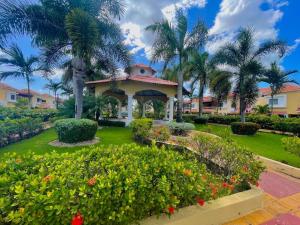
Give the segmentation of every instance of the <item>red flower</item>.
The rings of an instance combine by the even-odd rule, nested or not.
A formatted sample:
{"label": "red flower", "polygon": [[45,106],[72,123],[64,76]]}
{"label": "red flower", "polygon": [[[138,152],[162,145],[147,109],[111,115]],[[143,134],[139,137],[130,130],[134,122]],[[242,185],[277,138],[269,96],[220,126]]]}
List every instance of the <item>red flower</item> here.
{"label": "red flower", "polygon": [[197,197],[196,199],[198,204],[201,206],[204,206],[205,202],[206,201],[202,199]]}
{"label": "red flower", "polygon": [[87,183],[88,183],[89,186],[94,186],[96,183],[96,178],[94,177],[90,179],[89,179]]}
{"label": "red flower", "polygon": [[77,215],[76,215],[72,218],[71,225],[83,225],[83,221],[84,223],[82,215],[78,212]]}
{"label": "red flower", "polygon": [[227,188],[229,185],[225,182],[223,182],[222,186],[225,188]]}
{"label": "red flower", "polygon": [[174,214],[175,208],[171,206],[168,208],[168,210],[171,215]]}
{"label": "red flower", "polygon": [[259,187],[259,182],[256,182],[256,186]]}

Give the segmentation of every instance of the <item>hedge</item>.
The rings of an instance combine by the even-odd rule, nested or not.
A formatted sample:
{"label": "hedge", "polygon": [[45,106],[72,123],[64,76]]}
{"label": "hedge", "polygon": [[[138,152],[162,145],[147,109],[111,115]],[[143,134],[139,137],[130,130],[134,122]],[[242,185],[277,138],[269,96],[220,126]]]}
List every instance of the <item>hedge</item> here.
{"label": "hedge", "polygon": [[260,128],[260,126],[258,124],[250,122],[233,122],[235,123],[231,123],[231,129],[234,134],[245,135],[252,135],[256,134],[256,133]]}
{"label": "hedge", "polygon": [[197,124],[207,124],[208,122],[208,117],[204,116],[200,117],[198,117],[194,119],[194,123]]}
{"label": "hedge", "polygon": [[105,126],[120,127],[125,127],[126,125],[126,123],[122,121],[118,121],[104,120],[99,120],[98,124],[100,125],[98,126]]}
{"label": "hedge", "polygon": [[0,224],[6,225],[19,224],[37,224],[41,225],[58,224],[75,224],[75,220],[84,221],[84,224],[121,225],[135,224],[140,220],[150,216],[164,214],[171,215],[182,207],[194,204],[205,205],[206,201],[230,194],[235,190],[234,185],[224,185],[224,177],[214,175],[207,171],[205,166],[174,151],[152,147],[143,147],[136,145],[117,146],[90,148],[73,153],[58,154],[54,152],[50,154],[42,155],[29,154],[23,155],[10,154],[2,158],[0,163]]}
{"label": "hedge", "polygon": [[63,119],[55,122],[54,126],[56,131],[58,135],[58,138],[60,142],[69,143],[74,143],[86,141],[94,139],[98,126],[96,122],[91,120],[85,119]]}
{"label": "hedge", "polygon": [[0,147],[3,147],[7,145],[33,136],[41,132],[43,128],[43,125],[41,119],[23,118],[19,119],[10,119],[0,120]]}

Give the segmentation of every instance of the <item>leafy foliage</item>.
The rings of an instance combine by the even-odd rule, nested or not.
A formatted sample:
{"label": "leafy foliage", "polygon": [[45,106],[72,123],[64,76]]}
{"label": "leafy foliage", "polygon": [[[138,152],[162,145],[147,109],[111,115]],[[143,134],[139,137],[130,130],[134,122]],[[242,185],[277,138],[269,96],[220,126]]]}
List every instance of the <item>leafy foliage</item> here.
{"label": "leafy foliage", "polygon": [[285,150],[294,154],[295,154],[300,157],[300,138],[298,137],[285,137],[287,138],[282,138],[282,143],[284,147]]}
{"label": "leafy foliage", "polygon": [[194,119],[194,123],[197,124],[207,124],[208,122],[208,117],[206,116],[201,116],[203,117],[198,117]]}
{"label": "leafy foliage", "polygon": [[99,126],[105,126],[120,127],[125,127],[126,123],[122,121],[114,121],[103,119],[105,120],[99,120],[99,123],[98,121]]}
{"label": "leafy foliage", "polygon": [[[203,164],[199,163],[171,150],[159,149],[155,147],[143,147],[135,145],[124,145],[122,146],[115,146],[85,149],[72,154],[63,154],[53,153],[43,156],[31,154],[20,155],[12,154],[1,158],[0,174],[1,178],[0,187],[0,223],[5,225],[12,224],[70,224],[75,215],[80,214],[86,224],[121,225],[134,224],[148,216],[166,214],[170,215],[169,208],[179,209],[179,208],[198,203],[203,205],[206,201],[230,194],[232,189],[222,186],[223,179],[208,172]],[[41,216],[33,216],[37,214]]]}
{"label": "leafy foliage", "polygon": [[256,134],[256,133],[260,128],[260,126],[258,124],[250,122],[243,122],[245,123],[238,122],[234,122],[232,123],[231,124],[231,129],[234,134],[245,135],[252,135]]}
{"label": "leafy foliage", "polygon": [[98,126],[96,122],[86,119],[79,119],[81,120],[73,119],[64,119],[60,120],[57,120],[54,125],[60,142],[70,143],[74,143],[86,141],[94,139]]}
{"label": "leafy foliage", "polygon": [[159,125],[161,126],[156,126],[152,127],[151,131],[150,132],[150,138],[155,140],[158,141],[165,141],[169,140],[169,139],[171,135],[170,129],[167,126],[163,125]]}
{"label": "leafy foliage", "polygon": [[134,136],[135,140],[142,142],[144,142],[147,138],[148,140],[149,132],[151,130],[153,123],[154,122],[150,119],[146,118],[140,118],[142,119],[137,119],[131,122],[130,126],[132,129]]}

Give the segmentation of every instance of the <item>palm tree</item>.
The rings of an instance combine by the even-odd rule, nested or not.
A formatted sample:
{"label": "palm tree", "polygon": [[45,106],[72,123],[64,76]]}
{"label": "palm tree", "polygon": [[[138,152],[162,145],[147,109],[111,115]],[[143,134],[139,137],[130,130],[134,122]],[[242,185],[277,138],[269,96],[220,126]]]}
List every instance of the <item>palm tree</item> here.
{"label": "palm tree", "polygon": [[258,114],[268,114],[270,113],[269,106],[268,104],[264,105],[257,105],[257,106],[253,108],[254,112]]}
{"label": "palm tree", "polygon": [[32,104],[31,103],[31,97],[32,99],[30,88],[30,84],[33,79],[34,73],[35,72],[40,71],[41,69],[39,65],[39,60],[37,57],[33,56],[25,57],[21,49],[15,44],[12,45],[12,46],[7,49],[2,49],[3,53],[4,51],[4,56],[0,57],[0,65],[4,65],[9,67],[12,68],[7,71],[1,71],[0,74],[0,80],[5,79],[10,77],[19,78],[23,78],[26,82],[27,86],[28,102],[28,108],[31,108]]}
{"label": "palm tree", "polygon": [[198,83],[199,95],[198,93],[199,101],[199,116],[202,116],[203,112],[203,100],[205,88],[206,88],[209,81],[209,75],[213,68],[212,67],[209,63],[208,60],[208,53],[200,53],[196,51],[190,54],[188,61],[186,64],[184,68],[184,73],[190,74],[192,83],[191,84],[192,87]]}
{"label": "palm tree", "polygon": [[71,61],[71,65],[75,102],[75,118],[81,118],[82,110],[84,81],[88,75],[87,72],[93,62],[103,66],[113,74],[119,65],[129,65],[129,59],[128,51],[123,44],[121,31],[118,25],[114,22],[114,18],[118,18],[124,13],[124,6],[120,0],[101,0],[93,1],[71,0],[42,0],[31,2],[24,0],[17,1],[13,0],[4,0],[0,2],[0,44],[4,43],[6,38],[10,35],[16,33],[25,33],[31,35],[35,44],[43,48],[44,55],[45,67],[50,69],[55,66],[63,60]]}
{"label": "palm tree", "polygon": [[203,46],[207,38],[207,29],[202,21],[198,21],[190,32],[188,30],[188,21],[182,10],[178,10],[176,13],[176,25],[171,24],[168,20],[162,20],[161,22],[157,22],[147,27],[146,30],[151,31],[157,35],[154,42],[153,47],[152,61],[154,62],[162,59],[165,61],[164,66],[164,71],[170,63],[174,62],[178,64],[177,79],[178,83],[177,96],[177,122],[182,122],[183,96],[183,64],[187,61],[189,53],[198,49]]}
{"label": "palm tree", "polygon": [[225,101],[230,93],[232,88],[232,84],[230,81],[230,79],[232,76],[231,72],[219,70],[215,70],[210,73],[209,81],[210,79],[209,86],[210,92],[215,96],[217,100],[218,106],[217,111],[219,107],[220,107],[221,103]]}
{"label": "palm tree", "polygon": [[49,83],[45,85],[45,88],[50,89],[48,90],[53,91],[55,99],[56,109],[58,109],[58,97],[57,93],[62,87],[62,83],[60,82],[56,82],[52,80],[49,80]]}
{"label": "palm tree", "polygon": [[62,82],[62,88],[61,86],[62,92],[61,94],[69,97],[70,99],[70,97],[73,93],[73,88],[69,85],[71,84],[66,83],[68,84],[63,84]]}
{"label": "palm tree", "polygon": [[235,78],[234,97],[234,101],[239,97],[241,121],[245,123],[245,113],[247,106],[253,104],[256,99],[258,91],[257,83],[259,76],[261,76],[263,72],[263,67],[261,63],[261,58],[267,54],[274,52],[278,52],[281,57],[285,52],[286,48],[285,44],[281,41],[274,40],[272,41],[267,41],[261,44],[256,48],[253,32],[250,28],[244,28],[238,33],[235,43],[229,43],[224,46],[217,52],[212,60],[213,63],[218,64],[224,64],[230,66],[234,71],[233,78]]}
{"label": "palm tree", "polygon": [[289,78],[289,75],[299,72],[296,70],[286,71],[282,71],[275,61],[271,65],[270,69],[266,70],[263,75],[263,76],[260,80],[260,81],[268,83],[270,85],[271,93],[271,112],[273,115],[273,105],[274,95],[278,94],[284,85],[288,83],[293,83],[298,84],[298,82],[296,80],[292,79]]}

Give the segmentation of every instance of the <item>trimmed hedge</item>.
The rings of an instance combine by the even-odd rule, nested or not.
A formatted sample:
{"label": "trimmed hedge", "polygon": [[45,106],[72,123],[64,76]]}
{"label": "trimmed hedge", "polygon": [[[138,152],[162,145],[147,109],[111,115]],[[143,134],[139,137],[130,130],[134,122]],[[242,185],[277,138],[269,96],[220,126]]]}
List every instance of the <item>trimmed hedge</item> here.
{"label": "trimmed hedge", "polygon": [[258,124],[250,122],[244,122],[246,123],[238,122],[233,122],[235,123],[231,123],[231,129],[234,134],[245,135],[252,135],[256,134],[256,133],[260,128],[260,126]]}
{"label": "trimmed hedge", "polygon": [[201,117],[198,117],[194,119],[194,123],[197,124],[207,124],[208,122],[208,117],[203,117],[205,116]]}
{"label": "trimmed hedge", "polygon": [[23,118],[19,119],[10,119],[0,120],[0,147],[3,147],[7,145],[33,136],[41,132],[43,128],[43,125],[41,119]]}
{"label": "trimmed hedge", "polygon": [[54,153],[43,155],[28,154],[22,155],[11,154],[1,158],[0,165],[0,175],[1,179],[0,186],[0,224],[6,225],[19,224],[34,224],[43,225],[54,224],[78,224],[73,221],[77,219],[83,220],[84,224],[123,225],[136,224],[141,220],[152,215],[170,214],[182,207],[195,204],[204,205],[206,201],[228,195],[233,191],[234,187],[224,187],[224,177],[213,175],[207,171],[205,165],[171,150],[161,149],[154,147],[143,147],[136,145],[117,146],[90,148],[73,153],[58,154]]}
{"label": "trimmed hedge", "polygon": [[104,120],[99,120],[98,124],[100,125],[98,126],[105,126],[120,127],[125,127],[126,125],[126,123],[122,121],[118,121]]}
{"label": "trimmed hedge", "polygon": [[58,135],[58,138],[60,142],[69,143],[74,143],[86,141],[94,139],[98,126],[96,122],[91,120],[85,119],[63,119],[55,122],[54,126]]}

